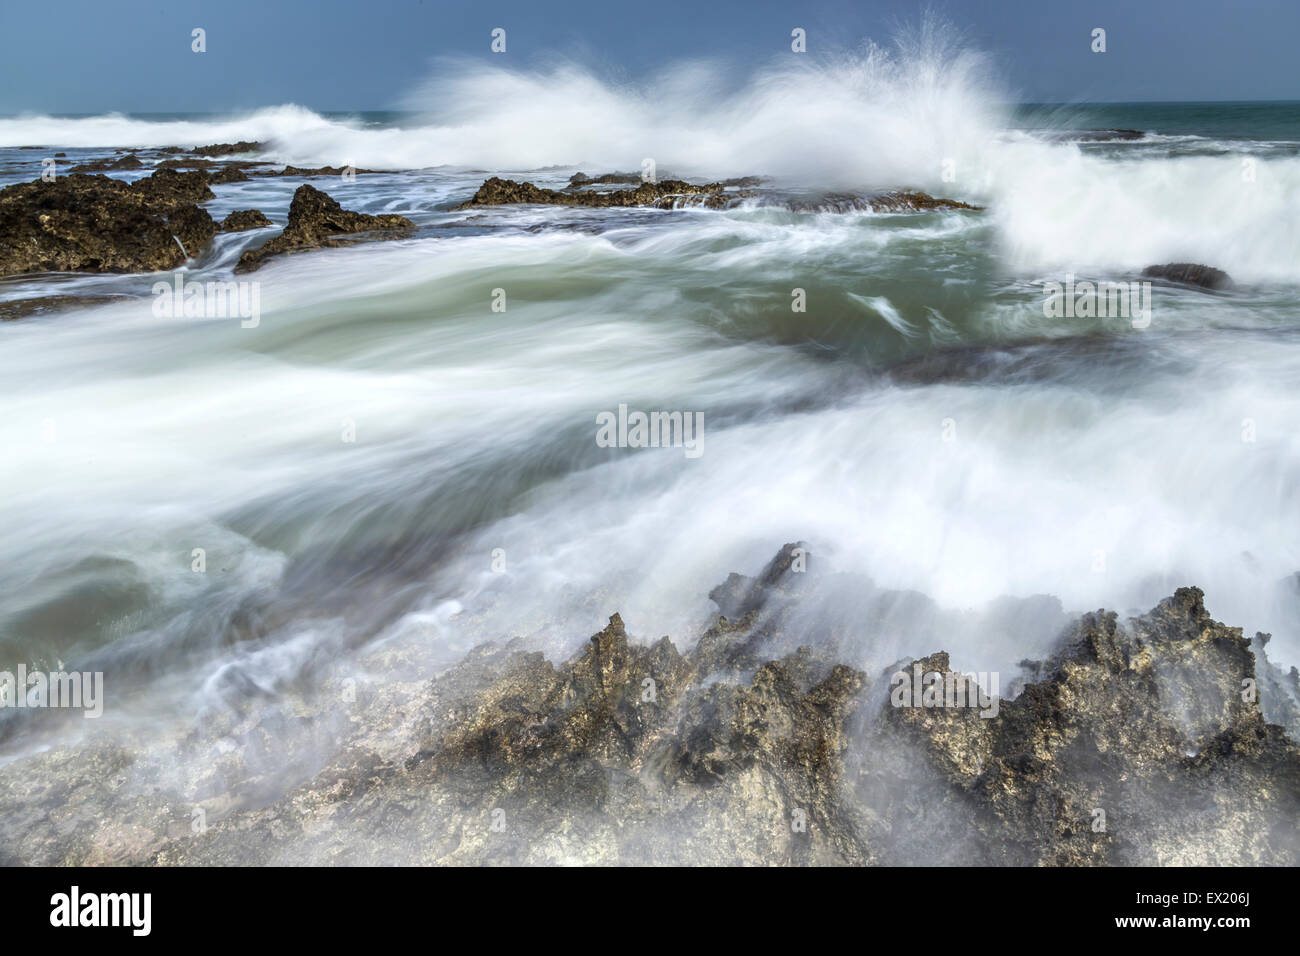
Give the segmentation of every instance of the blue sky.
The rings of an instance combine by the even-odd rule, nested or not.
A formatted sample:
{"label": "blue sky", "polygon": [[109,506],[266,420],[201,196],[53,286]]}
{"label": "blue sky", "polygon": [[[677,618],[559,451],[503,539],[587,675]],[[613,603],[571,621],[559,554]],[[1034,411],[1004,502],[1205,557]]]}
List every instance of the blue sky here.
{"label": "blue sky", "polygon": [[[507,28],[509,61],[524,66],[551,55],[568,55],[617,77],[632,78],[677,60],[710,57],[733,64],[739,74],[788,49],[792,27],[808,30],[809,54],[856,45],[865,36],[886,40],[893,22],[918,19],[920,4],[903,0],[774,2],[770,0],[711,0],[701,3],[618,0],[153,0],[70,0],[57,4],[0,0],[0,112],[229,111],[293,102],[318,110],[390,109],[432,72],[434,58],[451,54],[503,59],[488,50],[493,27]],[[1300,0],[1088,0],[942,0],[931,5],[966,31],[973,44],[989,53],[1021,100],[1059,102],[1230,99],[1300,99],[1295,47],[1300,37]],[[1106,28],[1108,52],[1098,56],[1088,49],[1093,27]],[[191,29],[207,30],[207,53],[191,53]]]}

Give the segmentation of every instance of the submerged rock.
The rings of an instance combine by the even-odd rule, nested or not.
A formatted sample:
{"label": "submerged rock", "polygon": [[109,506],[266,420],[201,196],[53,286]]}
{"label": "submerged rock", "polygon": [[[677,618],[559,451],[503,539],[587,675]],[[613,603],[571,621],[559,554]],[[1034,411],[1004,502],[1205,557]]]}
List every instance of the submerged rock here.
{"label": "submerged rock", "polygon": [[869,211],[885,213],[907,213],[951,209],[982,210],[982,207],[951,199],[937,197],[915,190],[897,190],[866,195],[850,194],[828,194],[812,199],[796,200],[789,204],[792,211],[809,212],[837,212]]}
{"label": "submerged rock", "polygon": [[35,271],[146,272],[175,268],[199,252],[216,230],[210,216],[195,204],[213,197],[203,174],[161,170],[130,184],[101,175],[74,174],[48,182],[39,180],[12,186],[0,191],[0,274],[18,274]]}
{"label": "submerged rock", "polygon": [[259,210],[251,209],[249,210],[238,210],[229,214],[220,224],[220,231],[227,232],[236,232],[265,227],[272,225],[271,221]]}
{"label": "submerged rock", "polygon": [[1204,265],[1189,263],[1169,263],[1171,264],[1147,266],[1142,273],[1143,277],[1158,278],[1189,285],[1215,290],[1231,288],[1233,283],[1228,274],[1222,270]]}
{"label": "submerged rock", "polygon": [[0,302],[0,321],[11,321],[24,318],[90,307],[117,301],[131,301],[134,297],[108,294],[92,294],[74,295],[56,294],[46,296],[4,301]]}
{"label": "submerged rock", "polygon": [[399,215],[371,215],[345,210],[328,194],[305,184],[296,189],[290,206],[287,225],[282,232],[260,247],[244,251],[235,269],[236,273],[254,271],[267,256],[346,244],[348,240],[338,239],[342,235],[373,232],[377,234],[372,238],[400,238],[408,235],[415,226],[410,220]]}

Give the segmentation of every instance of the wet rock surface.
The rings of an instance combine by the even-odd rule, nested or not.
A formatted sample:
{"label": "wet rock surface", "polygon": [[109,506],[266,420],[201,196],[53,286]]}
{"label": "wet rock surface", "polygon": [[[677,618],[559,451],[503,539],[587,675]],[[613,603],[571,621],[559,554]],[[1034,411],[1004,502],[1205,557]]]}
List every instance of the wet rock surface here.
{"label": "wet rock surface", "polygon": [[107,294],[55,294],[0,302],[0,321],[11,321],[29,317],[35,317],[114,302],[131,301],[133,297]]}
{"label": "wet rock surface", "polygon": [[304,184],[294,193],[285,229],[262,246],[243,252],[235,272],[248,272],[258,268],[267,256],[348,244],[351,240],[339,237],[368,232],[371,238],[399,238],[409,235],[415,224],[400,215],[372,215],[345,210],[328,194]]}
{"label": "wet rock surface", "polygon": [[1142,276],[1150,278],[1158,278],[1187,285],[1191,285],[1213,290],[1229,289],[1234,285],[1227,272],[1206,265],[1190,263],[1169,263],[1171,264],[1147,266],[1142,272]]}
{"label": "wet rock surface", "polygon": [[[690,207],[724,209],[761,194],[752,188],[761,185],[760,177],[748,177],[696,185],[681,180],[667,179],[654,183],[642,182],[635,173],[613,173],[592,177],[579,172],[572,176],[568,187],[561,190],[545,189],[528,182],[519,182],[493,177],[485,181],[472,198],[454,208],[460,211],[485,206],[516,204],[538,204],[585,207],[647,207],[667,209]],[[916,190],[893,190],[874,194],[827,194],[813,198],[765,199],[797,212],[839,212],[866,211],[904,213],[954,209],[979,210],[983,208],[955,200],[935,197]],[[635,188],[604,190],[589,188],[600,185],[626,185],[635,184]]]}
{"label": "wet rock surface", "polygon": [[213,197],[203,173],[183,173],[173,170],[157,170],[153,175],[130,184],[104,176],[79,174],[15,185],[0,191],[0,274],[6,275],[40,271],[143,272],[175,268],[200,251],[216,230],[210,216],[195,204]]}
{"label": "wet rock surface", "polygon": [[956,200],[934,197],[926,193],[915,190],[894,190],[867,195],[847,194],[829,194],[812,199],[797,199],[788,204],[793,211],[822,212],[838,212],[869,211],[881,213],[907,213],[954,209],[977,210],[984,208]]}
{"label": "wet rock surface", "polygon": [[[771,656],[817,569],[793,543],[754,578],[734,574],[712,592],[720,612],[690,651],[666,638],[638,641],[617,613],[570,658],[557,665],[519,639],[482,645],[430,680],[402,679],[400,661],[376,652],[392,676],[352,693],[335,682],[313,699],[284,692],[284,706],[256,717],[233,712],[164,745],[103,738],[22,758],[0,773],[0,822],[6,863],[319,864],[403,863],[1030,864],[1294,864],[1300,860],[1295,824],[1300,808],[1300,748],[1266,713],[1296,715],[1297,682],[1257,656],[1263,645],[1210,618],[1198,589],[1186,587],[1127,625],[1105,611],[1087,614],[1066,629],[1049,659],[1025,662],[1029,678],[1018,695],[989,706],[898,704],[896,673],[929,675],[990,704],[942,651],[873,674],[804,646]],[[277,742],[308,727],[315,745],[295,748],[302,783],[277,793]]]}
{"label": "wet rock surface", "polygon": [[[721,209],[743,196],[725,193],[726,184],[719,182],[695,185],[679,180],[663,180],[655,183],[643,182],[631,189],[601,191],[544,189],[531,183],[491,177],[476,192],[473,197],[454,208],[462,210],[485,206],[516,204],[539,204],[604,208],[613,207],[654,207],[667,209],[694,205]],[[625,174],[610,174],[595,180],[571,180],[571,185],[584,185],[594,182],[626,182]]]}
{"label": "wet rock surface", "polygon": [[81,173],[95,173],[116,170],[132,170],[142,168],[144,164],[133,154],[129,154],[117,158],[97,160],[75,166],[69,171],[74,174]]}
{"label": "wet rock surface", "polygon": [[251,209],[247,210],[237,210],[229,214],[220,224],[220,231],[227,232],[237,232],[270,226],[273,224],[260,210]]}
{"label": "wet rock surface", "polygon": [[264,143],[253,141],[240,141],[236,143],[213,144],[194,148],[191,152],[196,155],[207,157],[215,157],[245,153],[252,153],[261,151],[264,147]]}

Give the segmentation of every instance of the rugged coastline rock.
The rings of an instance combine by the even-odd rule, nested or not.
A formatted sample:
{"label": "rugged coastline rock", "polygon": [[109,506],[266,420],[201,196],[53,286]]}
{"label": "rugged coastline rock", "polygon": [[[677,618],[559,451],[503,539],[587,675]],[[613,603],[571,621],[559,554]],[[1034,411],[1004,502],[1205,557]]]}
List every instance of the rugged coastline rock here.
{"label": "rugged coastline rock", "polygon": [[[222,745],[195,775],[177,777],[175,760],[205,754],[196,732],[150,756],[117,741],[33,754],[0,778],[3,863],[321,864],[644,863],[1031,865],[1296,864],[1300,859],[1300,749],[1281,726],[1266,721],[1260,697],[1295,708],[1288,677],[1258,657],[1240,631],[1211,619],[1196,588],[1184,588],[1127,625],[1105,611],[1086,614],[1064,632],[1052,657],[1029,666],[1031,682],[995,707],[898,702],[896,674],[924,675],[989,704],[968,676],[955,673],[944,651],[869,672],[805,647],[775,657],[764,654],[783,607],[806,596],[807,549],[789,544],[756,578],[734,575],[712,592],[721,612],[692,649],[684,651],[669,638],[638,642],[617,613],[570,659],[556,664],[518,640],[482,645],[431,680],[381,681],[364,691],[329,685],[316,702],[286,698],[283,716],[221,719]],[[288,793],[273,795],[276,742],[304,720],[334,727],[333,755]]]}
{"label": "rugged coastline rock", "polygon": [[[132,170],[142,168],[144,164],[133,154],[128,154],[114,159],[107,158],[80,164],[71,168],[70,173],[74,174],[83,173],[95,173],[114,170]],[[64,154],[56,154],[56,157]]]}
{"label": "rugged coastline rock", "polygon": [[726,186],[721,182],[693,185],[680,180],[662,180],[656,183],[642,182],[633,189],[600,192],[544,189],[531,183],[490,177],[476,192],[472,198],[453,208],[463,210],[484,206],[515,204],[539,204],[588,207],[643,207],[672,208],[689,205],[700,205],[712,208],[720,208],[741,197],[724,193]]}
{"label": "rugged coastline rock", "polygon": [[410,220],[398,215],[371,215],[345,210],[328,194],[305,184],[297,189],[293,196],[285,229],[262,246],[244,252],[235,268],[235,272],[248,272],[258,268],[267,256],[348,244],[349,240],[338,238],[344,235],[373,232],[376,238],[400,238],[408,235],[415,226]]}
{"label": "rugged coastline rock", "polygon": [[1234,285],[1227,272],[1201,264],[1187,263],[1168,263],[1170,264],[1148,266],[1142,272],[1142,277],[1159,278],[1187,285],[1191,285],[1213,290],[1229,289]]}
{"label": "rugged coastline rock", "polygon": [[793,211],[808,212],[836,212],[869,211],[883,213],[906,213],[953,209],[980,211],[982,207],[951,199],[935,197],[917,190],[904,189],[866,195],[850,194],[828,194],[812,199],[801,199],[790,202],[789,206]]}
{"label": "rugged coastline rock", "polygon": [[[453,208],[459,211],[485,206],[516,204],[537,204],[592,207],[652,207],[666,209],[695,206],[722,209],[759,194],[749,188],[760,184],[760,178],[749,177],[697,185],[670,179],[648,184],[631,173],[611,173],[594,178],[577,172],[564,190],[545,189],[528,182],[519,182],[493,177],[485,181],[472,198]],[[824,212],[873,211],[898,213],[951,209],[979,210],[983,208],[956,200],[934,197],[916,190],[894,190],[870,195],[830,194],[811,199],[797,198],[783,203],[793,211]],[[638,184],[631,189],[597,191],[587,188],[595,184]]]}
{"label": "rugged coastline rock", "polygon": [[264,148],[264,143],[252,141],[241,141],[236,143],[215,144],[194,148],[191,152],[196,155],[207,157],[216,157],[235,154],[258,152]]}
{"label": "rugged coastline rock", "polygon": [[231,213],[222,221],[219,228],[223,232],[237,232],[270,226],[272,222],[259,210],[252,209],[248,210],[238,210]]}
{"label": "rugged coastline rock", "polygon": [[41,271],[128,272],[158,271],[177,267],[200,251],[216,230],[210,216],[195,204],[213,197],[203,174],[161,170],[132,184],[101,175],[74,174],[48,182],[39,180],[15,185],[0,191],[0,275]]}

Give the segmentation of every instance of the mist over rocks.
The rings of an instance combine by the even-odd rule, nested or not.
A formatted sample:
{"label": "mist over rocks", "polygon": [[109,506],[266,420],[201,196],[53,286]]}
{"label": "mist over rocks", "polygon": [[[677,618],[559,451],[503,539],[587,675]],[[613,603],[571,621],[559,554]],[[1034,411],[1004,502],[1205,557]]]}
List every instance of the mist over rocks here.
{"label": "mist over rocks", "polygon": [[[889,695],[892,677],[912,669],[969,686],[942,651],[871,672],[804,644],[773,657],[767,648],[815,635],[782,633],[801,618],[787,611],[814,597],[811,578],[833,579],[800,544],[789,544],[754,578],[734,574],[712,592],[720,612],[689,651],[668,638],[638,641],[617,613],[570,658],[555,664],[520,639],[482,644],[429,681],[405,677],[402,651],[375,651],[368,666],[391,673],[341,706],[336,678],[311,697],[281,690],[279,706],[238,708],[175,739],[90,740],[21,759],[0,781],[5,863],[246,864],[544,864],[573,863],[997,865],[1295,864],[1300,858],[1300,749],[1283,728],[1264,719],[1271,706],[1296,714],[1296,682],[1254,653],[1241,631],[1212,620],[1197,588],[1184,588],[1126,626],[1104,610],[1083,615],[1062,633],[1050,658],[1029,662],[1032,680],[989,716],[970,706],[895,706]],[[292,770],[303,782],[282,793],[276,782]],[[37,808],[68,807],[56,822]]]}
{"label": "mist over rocks", "polygon": [[402,215],[372,215],[346,210],[327,194],[305,183],[295,191],[288,214],[288,222],[283,231],[261,246],[244,252],[235,268],[236,273],[254,271],[267,256],[346,244],[339,236],[360,233],[375,233],[371,238],[402,238],[414,230],[414,224]]}

